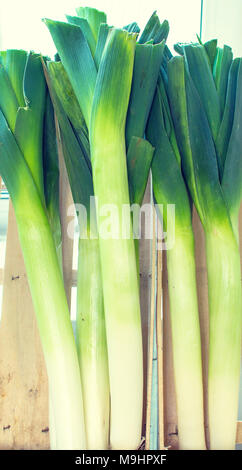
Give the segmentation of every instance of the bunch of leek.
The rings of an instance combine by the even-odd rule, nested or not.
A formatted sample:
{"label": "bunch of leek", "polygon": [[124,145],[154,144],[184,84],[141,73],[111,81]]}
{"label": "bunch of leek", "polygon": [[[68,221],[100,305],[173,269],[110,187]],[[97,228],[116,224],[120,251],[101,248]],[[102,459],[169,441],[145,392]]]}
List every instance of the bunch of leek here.
{"label": "bunch of leek", "polygon": [[[94,9],[77,10],[79,17],[67,17],[69,24],[45,20],[55,42],[61,62],[48,64],[50,86],[61,130],[66,164],[75,202],[84,204],[91,219],[89,196],[93,194],[92,179],[100,208],[105,203],[116,203],[119,211],[119,224],[120,228],[122,204],[141,203],[146,185],[153,152],[153,148],[142,138],[152,101],[163,52],[164,44],[136,44],[136,37],[128,31],[139,31],[137,24],[133,23],[122,30],[111,29],[103,20],[104,14]],[[142,355],[137,276],[137,267],[134,257],[134,247],[131,232],[126,240],[93,240],[97,235],[94,221],[95,233],[88,233],[89,240],[82,240],[82,235],[79,243],[78,292],[78,347],[84,394],[85,419],[89,448],[93,448],[95,440],[94,435],[100,436],[98,445],[107,446],[107,427],[103,428],[103,422],[108,423],[107,395],[108,391],[106,339],[103,320],[102,291],[103,286],[111,395],[111,419],[110,442],[112,448],[138,448],[141,436],[142,398]],[[66,134],[71,122],[76,152],[71,151],[70,137]],[[102,285],[100,279],[99,258],[99,248],[101,253]],[[130,214],[124,224],[131,230]],[[95,277],[98,282],[94,291],[91,279]],[[80,193],[81,181],[85,181],[82,187],[85,192],[84,198]],[[119,86],[119,70],[123,77],[123,84]],[[98,353],[101,343],[105,346],[102,355]],[[99,304],[89,300],[99,295]],[[97,422],[95,414],[105,419]],[[94,397],[95,407],[90,402],[90,396]],[[86,180],[90,181],[90,187],[86,188]],[[127,123],[125,141],[125,119]],[[102,356],[103,367],[99,367]],[[81,167],[80,158],[86,170]],[[88,232],[91,225],[88,220]]]}
{"label": "bunch of leek", "polygon": [[53,110],[49,96],[46,96],[46,87],[40,55],[23,51],[8,50],[0,54],[0,83],[1,87],[0,102],[0,173],[8,190],[14,207],[22,250],[37,320],[48,373],[50,406],[50,436],[52,449],[72,449],[85,448],[85,435],[83,413],[82,392],[79,367],[73,332],[69,314],[60,265],[61,234],[58,213],[58,167]]}
{"label": "bunch of leek", "polygon": [[238,215],[242,193],[242,144],[240,131],[242,123],[242,59],[232,59],[232,49],[225,45],[223,49],[217,47],[216,41],[212,40],[205,44],[195,44],[179,45],[178,49],[182,56],[173,57],[168,63],[168,92],[178,145],[181,155],[183,172],[192,198],[204,228],[206,241],[209,300],[209,361],[208,396],[210,449],[234,449],[235,444],[237,419],[241,345],[241,288],[240,257],[238,241]]}

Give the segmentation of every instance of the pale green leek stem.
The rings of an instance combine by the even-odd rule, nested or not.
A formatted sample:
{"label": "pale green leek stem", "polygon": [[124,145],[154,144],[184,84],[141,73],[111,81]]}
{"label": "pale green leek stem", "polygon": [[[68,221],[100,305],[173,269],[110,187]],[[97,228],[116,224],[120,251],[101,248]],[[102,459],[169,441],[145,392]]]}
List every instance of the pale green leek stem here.
{"label": "pale green leek stem", "polygon": [[174,368],[178,422],[178,426],[179,448],[183,450],[203,450],[206,448],[205,443],[203,401],[202,366],[201,352],[200,329],[197,297],[194,246],[194,241],[192,227],[188,228],[181,232],[176,231],[176,236],[174,245],[171,249],[167,250],[167,262],[170,308],[172,331],[173,353]]}
{"label": "pale green leek stem", "polygon": [[47,369],[51,408],[51,422],[54,422],[54,434],[53,439],[56,443],[56,449],[60,450],[65,449],[73,450],[80,449],[85,449],[86,445],[83,411],[81,379],[75,342],[61,273],[57,257],[56,250],[48,221],[37,193],[31,190],[32,183],[28,185],[23,183],[21,190],[13,200],[21,245],[31,292],[35,310]]}
{"label": "pale green leek stem", "polygon": [[214,450],[231,450],[235,449],[239,393],[241,337],[241,289],[240,256],[238,246],[232,231],[228,233],[223,228],[215,227],[206,234],[206,243],[208,278],[209,296],[210,324],[209,369],[208,390],[210,448]]}
{"label": "pale green leek stem", "polygon": [[84,410],[87,441],[87,449],[108,449],[109,441],[109,409],[110,403],[108,362],[102,286],[101,271],[99,251],[99,240],[90,238],[84,239],[80,238],[79,243],[78,277],[77,294],[77,345],[81,374],[83,392]]}
{"label": "pale green leek stem", "polygon": [[[122,238],[120,231],[122,216],[122,204],[115,202],[123,198],[125,204],[128,200],[128,185],[126,177],[126,165],[124,149],[120,143],[120,137],[116,140],[113,134],[112,141],[108,135],[109,142],[107,146],[103,135],[101,146],[97,144],[93,151],[93,158],[95,162],[95,152],[103,152],[107,155],[107,148],[109,148],[109,162],[113,160],[112,167],[108,169],[113,176],[112,184],[108,185],[108,196],[103,195],[103,188],[107,185],[105,167],[101,173],[96,169],[94,179],[95,194],[99,195],[98,201],[100,209],[108,201],[112,200],[118,209],[118,215],[119,225],[117,238],[104,238],[100,236],[99,242],[101,259],[103,286],[108,352],[111,400],[111,422],[110,441],[112,449],[137,449],[140,443],[141,437],[143,398],[143,357],[141,325],[137,271],[134,242],[131,231],[128,239]],[[129,220],[123,220],[124,225],[131,227],[130,214],[128,214]],[[98,214],[100,228],[102,223],[102,217]],[[114,175],[119,175],[118,181],[114,179]]]}

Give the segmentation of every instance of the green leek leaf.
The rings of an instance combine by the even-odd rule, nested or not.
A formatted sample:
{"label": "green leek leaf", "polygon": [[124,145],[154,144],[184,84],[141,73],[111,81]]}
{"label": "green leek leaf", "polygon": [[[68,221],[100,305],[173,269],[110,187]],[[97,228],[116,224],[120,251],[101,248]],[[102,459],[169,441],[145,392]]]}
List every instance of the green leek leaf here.
{"label": "green leek leaf", "polygon": [[214,140],[216,141],[220,123],[221,116],[221,112],[218,94],[215,85],[208,57],[205,48],[200,45],[185,45],[184,48],[185,58],[191,77],[199,95],[203,106],[205,110]]}
{"label": "green leek leaf", "polygon": [[167,39],[169,32],[169,24],[167,20],[166,20],[161,24],[159,19],[155,11],[150,18],[147,23],[140,37],[139,42],[141,44],[143,44],[147,42],[152,39],[154,42],[154,44],[159,43],[162,41]]}
{"label": "green leek leaf", "polygon": [[[155,148],[152,164],[152,178],[154,189],[155,198],[160,203],[165,205],[170,204],[175,204],[176,210],[176,218],[177,224],[179,227],[179,222],[190,225],[191,215],[189,201],[185,184],[182,175],[179,163],[170,142],[165,129],[164,122],[161,98],[159,91],[157,90],[152,107],[152,111],[149,118],[147,129],[147,136],[149,140]],[[167,224],[166,214],[164,210],[164,230],[166,230]]]}
{"label": "green leek leaf", "polygon": [[11,82],[13,88],[15,92],[19,105],[20,106],[25,106],[24,94],[23,89],[23,78],[26,65],[27,57],[27,51],[10,49],[6,53],[6,57],[5,68]]}
{"label": "green leek leaf", "polygon": [[126,125],[126,136],[127,146],[129,146],[132,136],[143,137],[150,109],[152,102],[163,55],[164,47],[164,41],[161,43],[156,45],[148,44],[136,44],[132,85]]}
{"label": "green leek leaf", "polygon": [[220,107],[222,115],[223,114],[225,103],[227,89],[227,85],[229,72],[233,57],[232,49],[228,46],[225,45],[222,50],[218,48],[217,57],[215,58],[214,69],[215,82],[217,89],[220,102]]}
{"label": "green leek leaf", "polygon": [[82,111],[87,127],[89,127],[92,103],[97,73],[95,64],[89,47],[85,37],[81,29],[77,26],[62,22],[45,19],[43,19],[51,34],[64,67],[66,71]]}
{"label": "green leek leaf", "polygon": [[224,169],[224,166],[228,147],[232,129],[234,117],[235,102],[236,96],[237,78],[239,66],[240,59],[235,59],[232,63],[229,74],[228,79],[227,93],[224,111],[223,117],[216,142],[216,146],[218,154],[220,157],[222,165],[222,169]]}
{"label": "green leek leaf", "polygon": [[140,29],[137,23],[135,22],[133,22],[123,27],[123,29],[127,30],[129,32],[138,33],[139,35]]}
{"label": "green leek leaf", "polygon": [[78,102],[75,94],[70,82],[67,74],[61,62],[52,62],[48,61],[48,68],[52,83],[59,100],[72,125],[79,140],[82,150],[89,165],[91,167],[89,160],[90,160],[90,153],[87,127]]}
{"label": "green leek leaf", "polygon": [[94,8],[84,7],[80,7],[76,9],[76,12],[79,17],[87,19],[88,22],[91,28],[95,40],[97,43],[97,41],[100,25],[107,22],[107,18],[105,13]]}
{"label": "green leek leaf", "polygon": [[209,60],[209,61],[211,65],[211,69],[213,70],[214,62],[216,57],[217,51],[217,40],[215,39],[213,39],[204,43],[204,47],[207,53]]}
{"label": "green leek leaf", "polygon": [[[15,135],[19,146],[30,169],[43,201],[44,199],[43,172],[42,151],[43,129],[43,124],[45,105],[46,87],[40,55],[30,53],[27,60],[24,76],[23,85],[25,100],[25,107],[19,107],[17,114],[15,128]],[[28,133],[28,138],[26,138],[26,133]]]}
{"label": "green leek leaf", "polygon": [[7,121],[12,132],[14,131],[17,111],[19,106],[16,95],[14,91],[7,73],[3,65],[0,65],[0,87],[1,91],[0,96],[0,106],[3,113]]}
{"label": "green leek leaf", "polygon": [[[89,214],[90,202],[90,195],[93,195],[93,185],[91,172],[86,160],[70,122],[57,96],[55,88],[56,82],[52,82],[52,75],[49,76],[47,71],[45,68],[45,74],[50,94],[56,115],[59,123],[64,153],[66,167],[72,190],[73,199],[75,203],[82,204],[86,207],[88,215]],[[82,179],[82,184],[80,184],[80,174]],[[50,69],[52,64],[50,63]]]}
{"label": "green leek leaf", "polygon": [[94,57],[96,46],[96,42],[94,37],[90,26],[87,20],[88,19],[77,17],[79,16],[74,16],[66,15],[66,16],[68,23],[73,24],[80,27],[87,41],[93,56]]}
{"label": "green leek leaf", "polygon": [[141,205],[146,187],[149,174],[154,151],[154,149],[148,141],[141,138],[136,137],[132,137],[129,146],[127,154],[127,162],[129,182],[129,188],[130,200],[131,206],[133,203]]}
{"label": "green leek leaf", "polygon": [[94,59],[96,64],[97,68],[99,67],[102,55],[106,42],[107,38],[109,33],[112,28],[107,24],[106,23],[102,23],[100,26],[98,36],[97,42]]}
{"label": "green leek leaf", "polygon": [[222,186],[229,209],[234,230],[237,240],[238,238],[238,218],[242,195],[242,141],[241,137],[242,117],[242,59],[239,59],[239,65],[237,78],[236,97],[233,125],[227,153],[225,163]]}

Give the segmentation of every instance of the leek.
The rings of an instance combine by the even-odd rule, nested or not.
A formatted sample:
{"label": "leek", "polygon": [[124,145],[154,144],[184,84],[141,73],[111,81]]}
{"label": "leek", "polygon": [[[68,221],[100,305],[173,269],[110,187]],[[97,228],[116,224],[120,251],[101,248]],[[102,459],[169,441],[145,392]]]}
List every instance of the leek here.
{"label": "leek", "polygon": [[[122,238],[119,230],[117,238],[107,239],[100,237],[99,242],[101,262],[108,347],[111,399],[111,420],[110,441],[113,449],[136,449],[139,445],[141,437],[143,377],[142,342],[138,282],[137,281],[135,253],[131,230],[128,238]],[[90,142],[93,173],[94,191],[101,209],[105,204],[115,204],[118,211],[118,222],[122,221],[122,206],[129,203],[129,195],[126,162],[125,141],[125,122],[131,86],[136,39],[134,35],[123,30],[115,30],[111,32],[105,47],[98,72],[92,108],[90,131]],[[97,218],[99,227],[103,222],[99,210]],[[129,213],[124,221],[126,228],[130,223]],[[122,82],[118,79],[122,75]]]}
{"label": "leek", "polygon": [[148,140],[155,146],[155,151],[152,166],[152,177],[155,202],[164,206],[163,215],[157,205],[158,216],[161,218],[164,231],[167,232],[168,225],[166,208],[167,204],[175,204],[175,224],[174,245],[167,248],[167,259],[168,281],[172,334],[173,355],[178,425],[179,448],[184,450],[205,449],[202,373],[201,348],[200,331],[196,283],[194,244],[191,215],[191,208],[185,182],[183,178],[180,166],[180,155],[175,144],[173,125],[163,80],[160,76],[146,132]]}
{"label": "leek", "polygon": [[[182,157],[182,165],[188,187],[204,228],[206,240],[210,323],[208,394],[210,449],[234,449],[236,436],[240,363],[241,325],[241,309],[240,258],[238,242],[238,213],[240,205],[242,184],[241,143],[239,132],[241,125],[241,92],[242,88],[241,59],[231,62],[231,52],[229,48],[221,54],[217,49],[217,56],[212,67],[206,48],[201,44],[183,45],[183,57],[175,57],[168,64],[168,81],[169,95],[177,138]],[[219,151],[223,147],[223,156]],[[217,144],[222,141],[224,145]]]}
{"label": "leek", "polygon": [[[0,115],[0,172],[9,192],[14,207],[21,245],[44,353],[49,381],[51,429],[50,436],[52,447],[59,449],[74,449],[85,448],[85,437],[83,413],[81,381],[75,342],[59,263],[55,244],[47,214],[45,203],[42,151],[43,129],[46,89],[40,56],[32,53],[28,54],[23,51],[6,51],[6,68],[2,61],[0,79],[8,77],[8,87],[5,94],[1,94]],[[8,107],[6,103],[11,101],[18,104],[17,112],[13,112],[16,108],[12,105]]]}
{"label": "leek", "polygon": [[[77,347],[82,383],[87,449],[107,449],[109,444],[109,384],[107,350],[100,260],[98,240],[95,218],[91,221],[91,213],[90,198],[93,194],[92,172],[87,159],[91,155],[86,155],[78,137],[86,139],[80,132],[80,123],[83,119],[80,109],[67,76],[63,70],[63,65],[59,62],[49,62],[47,79],[60,128],[64,157],[73,197],[78,212],[78,205],[81,204],[85,207],[87,216],[87,226],[80,213],[78,218],[80,231],[78,261],[77,306]],[[62,98],[64,93],[68,100]]]}

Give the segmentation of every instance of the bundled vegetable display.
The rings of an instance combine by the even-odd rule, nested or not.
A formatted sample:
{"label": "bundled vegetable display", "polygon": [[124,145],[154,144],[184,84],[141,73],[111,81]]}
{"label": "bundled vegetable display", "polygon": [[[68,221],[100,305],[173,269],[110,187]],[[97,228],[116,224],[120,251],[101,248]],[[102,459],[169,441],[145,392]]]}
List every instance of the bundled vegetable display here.
{"label": "bundled vegetable display", "polygon": [[[241,284],[238,218],[242,192],[242,59],[233,59],[231,47],[218,48],[216,40],[173,46],[179,55],[173,56],[165,43],[169,32],[168,21],[161,22],[154,12],[141,34],[136,22],[119,29],[107,24],[106,14],[93,8],[81,7],[76,10],[77,16],[66,15],[67,22],[44,19],[57,50],[55,60],[22,51],[9,50],[0,53],[0,173],[8,190],[14,207],[19,235],[46,363],[49,383],[50,437],[52,449],[139,449],[142,436],[143,392],[143,361],[139,275],[139,249],[132,207],[141,207],[149,175],[152,183],[154,202],[165,233],[168,229],[166,208],[170,204],[175,205],[174,242],[166,248],[179,445],[179,449],[233,449],[235,445],[238,405],[241,337]],[[56,132],[60,134],[64,159],[79,225],[76,338],[73,333],[62,274],[62,238],[59,209],[59,171]],[[192,221],[193,203],[205,230],[209,297],[209,362],[208,397],[209,438],[205,434],[204,390],[202,370],[202,353]]]}

